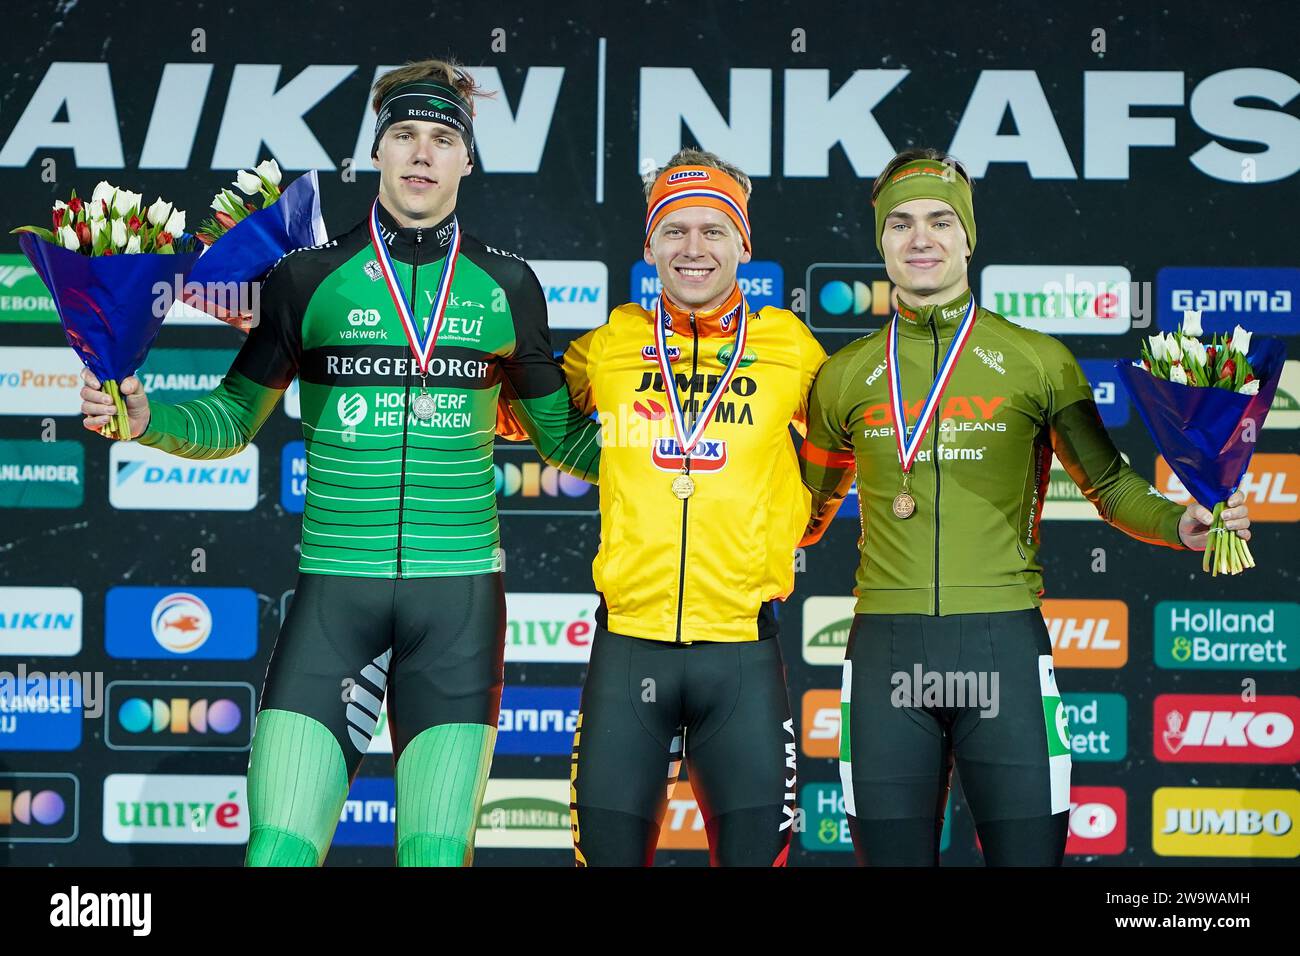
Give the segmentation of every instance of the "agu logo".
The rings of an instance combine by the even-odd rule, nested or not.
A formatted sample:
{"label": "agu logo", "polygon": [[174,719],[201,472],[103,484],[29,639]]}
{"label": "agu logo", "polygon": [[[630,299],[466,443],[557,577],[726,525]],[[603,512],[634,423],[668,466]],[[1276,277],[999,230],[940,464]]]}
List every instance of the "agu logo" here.
{"label": "agu logo", "polygon": [[1155,699],[1153,742],[1155,757],[1166,762],[1293,764],[1300,760],[1300,741],[1295,733],[1300,714],[1300,698],[1282,695],[1262,695],[1248,702],[1237,695],[1189,695],[1165,694]]}
{"label": "agu logo", "polygon": [[[713,473],[722,470],[727,462],[727,444],[725,440],[715,440],[701,439],[690,452],[691,470],[696,473]],[[660,470],[671,472],[681,471],[685,464],[687,457],[675,437],[658,438],[651,446],[651,462]]]}
{"label": "agu logo", "polygon": [[336,406],[337,414],[342,425],[346,428],[355,426],[365,419],[368,410],[368,406],[364,396],[360,393],[350,394],[345,392],[339,396]]}
{"label": "agu logo", "polygon": [[174,653],[187,654],[201,647],[212,633],[212,615],[207,605],[197,596],[187,593],[175,593],[158,602],[154,609],[151,619],[152,630],[155,638],[162,647]]}
{"label": "agu logo", "polygon": [[1126,829],[1127,803],[1125,790],[1118,787],[1073,787],[1071,792],[1068,836],[1065,853],[1072,855],[1115,855],[1124,853],[1127,844]]}
{"label": "agu logo", "polygon": [[1292,789],[1180,788],[1158,788],[1154,793],[1152,813],[1153,849],[1161,856],[1193,857],[1272,858],[1294,858],[1300,855],[1300,833],[1294,825],[1300,813],[1300,791]]}

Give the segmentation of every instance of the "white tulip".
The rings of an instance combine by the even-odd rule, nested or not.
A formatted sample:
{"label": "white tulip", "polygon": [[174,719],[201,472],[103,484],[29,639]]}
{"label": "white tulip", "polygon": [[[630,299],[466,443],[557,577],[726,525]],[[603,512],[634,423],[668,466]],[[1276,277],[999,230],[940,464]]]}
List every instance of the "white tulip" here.
{"label": "white tulip", "polygon": [[1259,390],[1259,380],[1256,379],[1244,384],[1238,391],[1240,394],[1251,395],[1256,395]]}
{"label": "white tulip", "polygon": [[1184,354],[1190,361],[1198,366],[1203,367],[1206,363],[1208,357],[1206,348],[1199,340],[1183,337],[1182,344]]}
{"label": "white tulip", "polygon": [[127,243],[127,232],[125,224],[122,220],[112,220],[111,231],[111,243],[114,248],[119,250]]}
{"label": "white tulip", "polygon": [[1148,336],[1148,339],[1152,358],[1158,361],[1166,361],[1166,349],[1163,335]]}
{"label": "white tulip", "polygon": [[120,216],[128,217],[134,209],[138,209],[139,195],[126,190],[118,190],[112,202],[113,207]]}
{"label": "white tulip", "polygon": [[254,171],[278,187],[281,181],[281,172],[275,160],[273,159],[268,159],[257,165]]}
{"label": "white tulip", "polygon": [[1182,333],[1186,336],[1198,337],[1202,335],[1201,311],[1197,310],[1188,310],[1183,313]]}
{"label": "white tulip", "polygon": [[100,218],[92,218],[89,222],[92,238],[92,245],[98,241],[99,237],[107,226],[107,220]]}
{"label": "white tulip", "polygon": [[1166,359],[1171,362],[1177,362],[1182,360],[1182,350],[1178,338],[1172,334],[1165,335],[1165,343]]}
{"label": "white tulip", "polygon": [[185,229],[185,215],[184,211],[174,210],[168,218],[165,225],[164,230],[178,239]]}
{"label": "white tulip", "polygon": [[124,252],[127,254],[138,254],[141,250],[141,244],[139,235],[131,235],[126,244]]}
{"label": "white tulip", "polygon": [[215,195],[210,206],[213,210],[229,214],[232,202],[236,206],[242,206],[242,204],[235,195],[228,190],[224,189]]}
{"label": "white tulip", "polygon": [[66,203],[61,200],[56,200],[54,204],[54,210],[66,209],[68,207],[67,203]]}
{"label": "white tulip", "polygon": [[237,174],[237,178],[235,184],[245,195],[252,196],[260,193],[262,184],[258,176],[240,170]]}
{"label": "white tulip", "polygon": [[161,226],[166,222],[172,211],[172,203],[162,201],[160,197],[149,207],[147,217],[149,223],[154,226]]}
{"label": "white tulip", "polygon": [[61,245],[65,248],[72,251],[77,251],[80,247],[80,242],[74,229],[66,225],[60,228],[58,235]]}
{"label": "white tulip", "polygon": [[1239,325],[1236,325],[1230,341],[1232,350],[1245,356],[1249,351],[1251,342],[1252,332],[1248,331]]}
{"label": "white tulip", "polygon": [[92,222],[97,221],[103,221],[106,215],[102,199],[92,199],[87,204],[88,217]]}
{"label": "white tulip", "polygon": [[1179,365],[1172,365],[1170,372],[1170,381],[1180,384],[1187,384],[1188,380],[1185,370]]}
{"label": "white tulip", "polygon": [[116,188],[106,181],[100,181],[96,186],[92,193],[91,202],[97,204],[104,200],[108,200],[111,205]]}

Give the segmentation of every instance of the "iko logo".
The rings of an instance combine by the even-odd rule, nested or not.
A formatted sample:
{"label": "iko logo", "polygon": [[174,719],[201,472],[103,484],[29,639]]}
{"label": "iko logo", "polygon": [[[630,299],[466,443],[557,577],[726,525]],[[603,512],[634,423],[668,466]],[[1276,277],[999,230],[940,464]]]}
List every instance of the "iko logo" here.
{"label": "iko logo", "polygon": [[178,459],[157,449],[132,442],[113,442],[109,451],[110,503],[119,510],[250,510],[256,506],[258,495],[258,448],[251,444],[238,453],[217,463],[193,463],[177,464]]}
{"label": "iko logo", "polygon": [[356,749],[364,755],[368,750],[380,716],[392,653],[390,648],[363,668],[358,681],[348,677],[341,682],[343,690],[342,699],[346,706],[349,738]]}
{"label": "iko logo", "polygon": [[0,587],[0,656],[72,656],[80,653],[82,646],[83,598],[79,589],[62,587]]}
{"label": "iko logo", "polygon": [[258,606],[256,593],[248,588],[196,588],[184,593],[165,588],[120,586],[109,589],[106,600],[105,644],[110,657],[119,658],[165,659],[179,657],[209,660],[249,660],[257,652]]}
{"label": "iko logo", "polygon": [[339,420],[346,429],[356,426],[364,420],[368,411],[368,405],[363,394],[342,392],[336,404],[336,408]]}
{"label": "iko logo", "polygon": [[1300,760],[1300,738],[1296,734],[1296,724],[1300,717],[1300,698],[1282,695],[1262,695],[1246,702],[1238,695],[1189,695],[1167,694],[1157,696],[1154,706],[1154,754],[1160,761],[1171,762],[1293,764]]}
{"label": "iko logo", "polygon": [[[691,472],[708,474],[720,471],[727,465],[727,441],[721,440],[701,439],[690,452]],[[651,447],[651,460],[655,467],[662,471],[680,472],[685,465],[687,457],[683,452],[682,447],[674,437],[657,438]]]}
{"label": "iko logo", "polygon": [[250,748],[256,695],[251,683],[235,682],[115,681],[108,686],[108,704],[105,722],[105,743],[112,750],[190,751],[194,750],[245,751]]}
{"label": "iko logo", "polygon": [[122,774],[111,774],[105,778],[103,796],[103,836],[108,842],[123,844],[245,844],[249,835],[245,776]]}
{"label": "iko logo", "polygon": [[347,320],[350,326],[359,326],[372,327],[378,325],[381,320],[380,312],[376,309],[353,309],[348,312]]}
{"label": "iko logo", "polygon": [[1071,788],[1066,853],[1070,855],[1118,855],[1125,852],[1127,845],[1127,799],[1125,791],[1118,787],[1080,787]]}
{"label": "iko logo", "polygon": [[35,843],[72,843],[78,838],[80,782],[74,775],[63,773],[0,773],[0,844]]}

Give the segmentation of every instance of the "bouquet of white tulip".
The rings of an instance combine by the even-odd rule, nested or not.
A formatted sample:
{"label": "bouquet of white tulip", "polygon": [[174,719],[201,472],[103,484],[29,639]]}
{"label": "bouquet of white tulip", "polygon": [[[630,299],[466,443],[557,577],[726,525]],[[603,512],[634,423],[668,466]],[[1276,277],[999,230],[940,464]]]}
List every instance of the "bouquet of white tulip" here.
{"label": "bouquet of white tulip", "polygon": [[215,195],[210,207],[214,210],[214,216],[204,221],[195,235],[205,246],[209,246],[248,216],[275,203],[281,196],[281,171],[274,159],[268,159],[258,164],[252,171],[239,170],[234,185],[247,197],[260,197],[260,205],[243,199],[229,188],[224,188]]}

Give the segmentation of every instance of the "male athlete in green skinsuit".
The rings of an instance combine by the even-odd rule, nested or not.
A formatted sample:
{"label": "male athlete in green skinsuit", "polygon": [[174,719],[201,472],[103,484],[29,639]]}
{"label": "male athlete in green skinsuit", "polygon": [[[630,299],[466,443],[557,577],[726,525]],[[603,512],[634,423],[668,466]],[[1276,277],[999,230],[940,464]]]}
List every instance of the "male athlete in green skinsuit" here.
{"label": "male athlete in green skinsuit", "polygon": [[[398,865],[468,865],[495,740],[502,683],[505,614],[492,455],[499,392],[507,383],[510,406],[547,463],[594,482],[599,466],[598,426],[571,406],[562,371],[553,359],[542,288],[524,260],[463,234],[455,213],[458,185],[473,163],[472,102],[479,90],[469,76],[442,61],[424,61],[387,73],[376,82],[374,163],[380,172],[380,193],[366,220],[323,245],[285,255],[263,284],[261,314],[226,378],[210,395],[176,406],[148,402],[134,377],[123,383],[134,435],[143,444],[194,460],[230,456],[250,442],[296,374],[300,380],[308,473],[299,582],[270,663],[259,709],[249,768],[250,837],[246,865],[320,865],[328,851],[350,784],[370,742],[385,691],[392,734],[398,807],[396,854]],[[87,371],[83,405],[88,429],[103,426],[111,403]]]}

